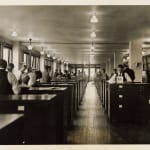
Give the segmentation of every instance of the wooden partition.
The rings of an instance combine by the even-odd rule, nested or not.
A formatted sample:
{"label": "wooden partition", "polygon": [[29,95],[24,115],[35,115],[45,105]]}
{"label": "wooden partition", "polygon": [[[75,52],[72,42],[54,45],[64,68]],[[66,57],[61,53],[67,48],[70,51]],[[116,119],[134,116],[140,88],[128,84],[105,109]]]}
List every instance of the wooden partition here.
{"label": "wooden partition", "polygon": [[23,136],[22,132],[24,127],[24,118],[23,114],[0,114],[0,145],[15,144],[19,144],[23,142]]}
{"label": "wooden partition", "polygon": [[[62,112],[61,105],[58,105],[59,101],[58,97],[56,95],[52,94],[42,94],[38,95],[28,94],[24,94],[22,95],[0,95],[1,98],[0,103],[0,114],[9,114],[10,116],[13,114],[23,114],[23,127],[20,139],[18,144],[60,144],[64,142],[62,138],[63,137],[62,122],[63,121],[61,116]],[[7,144],[11,144],[13,143],[9,143],[9,139]],[[19,133],[20,131],[18,127]],[[12,133],[7,133],[10,134]]]}
{"label": "wooden partition", "polygon": [[149,93],[150,88],[150,84],[146,83],[132,83],[114,84],[110,84],[105,81],[99,81],[96,86],[99,94],[100,94],[101,100],[104,107],[105,112],[107,115],[109,120],[112,121],[123,121],[138,122],[149,121],[150,119],[149,115],[150,111],[150,91]]}

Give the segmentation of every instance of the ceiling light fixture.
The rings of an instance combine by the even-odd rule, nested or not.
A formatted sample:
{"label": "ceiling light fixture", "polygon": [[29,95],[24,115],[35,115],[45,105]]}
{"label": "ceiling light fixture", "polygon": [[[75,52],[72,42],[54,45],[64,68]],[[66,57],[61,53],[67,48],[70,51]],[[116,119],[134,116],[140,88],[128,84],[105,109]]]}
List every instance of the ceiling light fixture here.
{"label": "ceiling light fixture", "polygon": [[90,36],[92,37],[90,38],[96,38],[96,33],[94,32],[92,32]]}
{"label": "ceiling light fixture", "polygon": [[11,35],[13,37],[17,37],[18,35],[16,31],[13,31]]}
{"label": "ceiling light fixture", "polygon": [[90,22],[93,23],[98,23],[98,19],[95,14],[91,17]]}
{"label": "ceiling light fixture", "polygon": [[92,44],[90,49],[92,50],[90,51],[94,51],[95,49],[94,41],[92,39]]}
{"label": "ceiling light fixture", "polygon": [[145,55],[145,53],[146,52],[142,51],[142,55]]}
{"label": "ceiling light fixture", "polygon": [[44,55],[44,51],[42,46],[42,51],[39,53],[42,55]]}
{"label": "ceiling light fixture", "polygon": [[28,50],[32,50],[33,47],[32,47],[31,43],[32,39],[30,37],[29,41]]}
{"label": "ceiling light fixture", "polygon": [[50,57],[50,54],[47,54],[47,57]]}

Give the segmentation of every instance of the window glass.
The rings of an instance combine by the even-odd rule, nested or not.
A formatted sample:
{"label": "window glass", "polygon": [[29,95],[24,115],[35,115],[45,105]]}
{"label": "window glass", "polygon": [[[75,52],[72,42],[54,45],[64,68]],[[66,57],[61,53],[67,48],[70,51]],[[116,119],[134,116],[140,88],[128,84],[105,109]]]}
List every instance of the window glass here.
{"label": "window glass", "polygon": [[12,61],[12,49],[4,47],[3,48],[3,59],[7,61],[7,63],[13,62]]}

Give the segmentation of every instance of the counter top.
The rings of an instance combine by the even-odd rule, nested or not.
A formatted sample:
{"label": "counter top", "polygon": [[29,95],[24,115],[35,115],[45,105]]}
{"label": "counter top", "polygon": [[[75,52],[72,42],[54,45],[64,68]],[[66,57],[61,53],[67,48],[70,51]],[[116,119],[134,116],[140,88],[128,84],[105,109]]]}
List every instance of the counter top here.
{"label": "counter top", "polygon": [[0,129],[1,129],[15,121],[20,118],[23,117],[23,114],[0,114]]}
{"label": "counter top", "polygon": [[67,89],[67,87],[58,87],[53,86],[49,87],[33,87],[29,88],[29,91],[36,90],[42,91],[47,90],[61,91],[63,91]]}
{"label": "counter top", "polygon": [[18,100],[22,101],[20,100],[31,101],[36,101],[41,100],[39,101],[43,100],[48,101],[56,97],[56,94],[24,94],[20,95],[0,95],[0,100]]}

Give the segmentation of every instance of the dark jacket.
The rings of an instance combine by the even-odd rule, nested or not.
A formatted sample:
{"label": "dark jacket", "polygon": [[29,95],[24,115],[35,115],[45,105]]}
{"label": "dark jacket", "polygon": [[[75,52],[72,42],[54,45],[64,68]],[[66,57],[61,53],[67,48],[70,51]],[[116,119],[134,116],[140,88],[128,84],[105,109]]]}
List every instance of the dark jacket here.
{"label": "dark jacket", "polygon": [[129,68],[126,68],[124,71],[124,73],[127,73],[130,77],[133,82],[135,79],[135,74],[133,70]]}
{"label": "dark jacket", "polygon": [[0,69],[0,94],[13,94],[12,87],[8,80],[7,76],[7,72],[5,71],[6,70]]}

